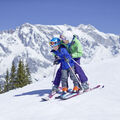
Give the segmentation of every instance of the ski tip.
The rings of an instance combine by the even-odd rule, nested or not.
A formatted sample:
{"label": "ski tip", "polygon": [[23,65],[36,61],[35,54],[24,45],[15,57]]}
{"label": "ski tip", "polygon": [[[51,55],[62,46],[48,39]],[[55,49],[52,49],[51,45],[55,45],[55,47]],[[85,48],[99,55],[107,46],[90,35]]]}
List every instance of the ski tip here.
{"label": "ski tip", "polygon": [[104,85],[99,85],[96,87],[104,88]]}
{"label": "ski tip", "polygon": [[41,102],[48,101],[50,99],[42,98],[41,97]]}
{"label": "ski tip", "polygon": [[104,88],[104,85],[102,85],[102,88]]}
{"label": "ski tip", "polygon": [[60,99],[60,96],[56,96],[58,97],[55,97],[55,99]]}
{"label": "ski tip", "polygon": [[104,88],[104,85],[98,85],[98,88]]}

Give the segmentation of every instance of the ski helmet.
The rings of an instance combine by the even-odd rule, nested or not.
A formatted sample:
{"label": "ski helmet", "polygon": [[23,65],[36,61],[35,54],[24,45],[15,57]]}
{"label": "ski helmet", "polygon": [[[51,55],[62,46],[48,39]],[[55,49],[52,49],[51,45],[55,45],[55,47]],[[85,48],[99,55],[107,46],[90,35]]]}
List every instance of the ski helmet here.
{"label": "ski helmet", "polygon": [[60,45],[60,39],[58,38],[54,38],[52,39],[51,39],[49,43],[51,47],[58,46],[56,45]]}
{"label": "ski helmet", "polygon": [[64,31],[62,35],[65,36],[66,40],[72,41],[73,35],[71,31]]}

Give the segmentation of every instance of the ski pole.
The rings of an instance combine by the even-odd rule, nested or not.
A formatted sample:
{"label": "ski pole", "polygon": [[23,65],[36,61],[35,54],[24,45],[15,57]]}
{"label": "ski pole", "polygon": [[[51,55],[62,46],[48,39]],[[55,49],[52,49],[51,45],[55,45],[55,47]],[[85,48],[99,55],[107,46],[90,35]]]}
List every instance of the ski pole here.
{"label": "ski pole", "polygon": [[67,61],[67,63],[71,70],[73,74],[77,80],[77,81],[80,85],[81,88],[83,89],[83,88],[80,81],[78,79],[75,73],[69,63]]}
{"label": "ski pole", "polygon": [[55,65],[53,74],[53,78],[52,82],[53,82],[56,74],[57,65]]}
{"label": "ski pole", "polygon": [[77,63],[72,57],[72,59],[74,62],[75,63],[79,66],[81,67],[79,63]]}

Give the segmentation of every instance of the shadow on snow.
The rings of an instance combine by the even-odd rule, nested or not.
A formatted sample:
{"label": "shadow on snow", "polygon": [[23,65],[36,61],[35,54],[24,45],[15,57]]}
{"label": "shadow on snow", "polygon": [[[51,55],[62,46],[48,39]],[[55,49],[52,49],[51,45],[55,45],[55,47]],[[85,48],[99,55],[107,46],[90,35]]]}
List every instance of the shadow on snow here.
{"label": "shadow on snow", "polygon": [[52,89],[46,89],[42,90],[38,90],[27,92],[20,94],[14,96],[16,97],[28,95],[34,95],[43,96],[45,94],[49,94],[51,90]]}

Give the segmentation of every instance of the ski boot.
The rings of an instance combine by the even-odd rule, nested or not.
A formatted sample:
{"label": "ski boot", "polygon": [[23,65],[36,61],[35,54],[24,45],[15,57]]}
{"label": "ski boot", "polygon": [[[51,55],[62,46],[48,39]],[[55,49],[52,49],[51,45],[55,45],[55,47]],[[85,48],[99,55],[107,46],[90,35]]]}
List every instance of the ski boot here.
{"label": "ski boot", "polygon": [[72,89],[72,93],[78,93],[80,89],[78,86],[74,86],[73,91]]}
{"label": "ski boot", "polygon": [[52,88],[52,93],[58,93],[59,91],[59,90],[58,86],[54,85]]}
{"label": "ski boot", "polygon": [[54,98],[59,99],[65,99],[63,98],[67,95],[68,91],[67,93],[68,89],[67,87],[63,87],[62,90],[62,91],[61,95],[60,95]]}
{"label": "ski boot", "polygon": [[66,94],[68,90],[68,88],[67,87],[63,87],[62,90],[62,95]]}
{"label": "ski boot", "polygon": [[86,82],[82,83],[81,84],[84,92],[85,92],[89,90],[89,84]]}

